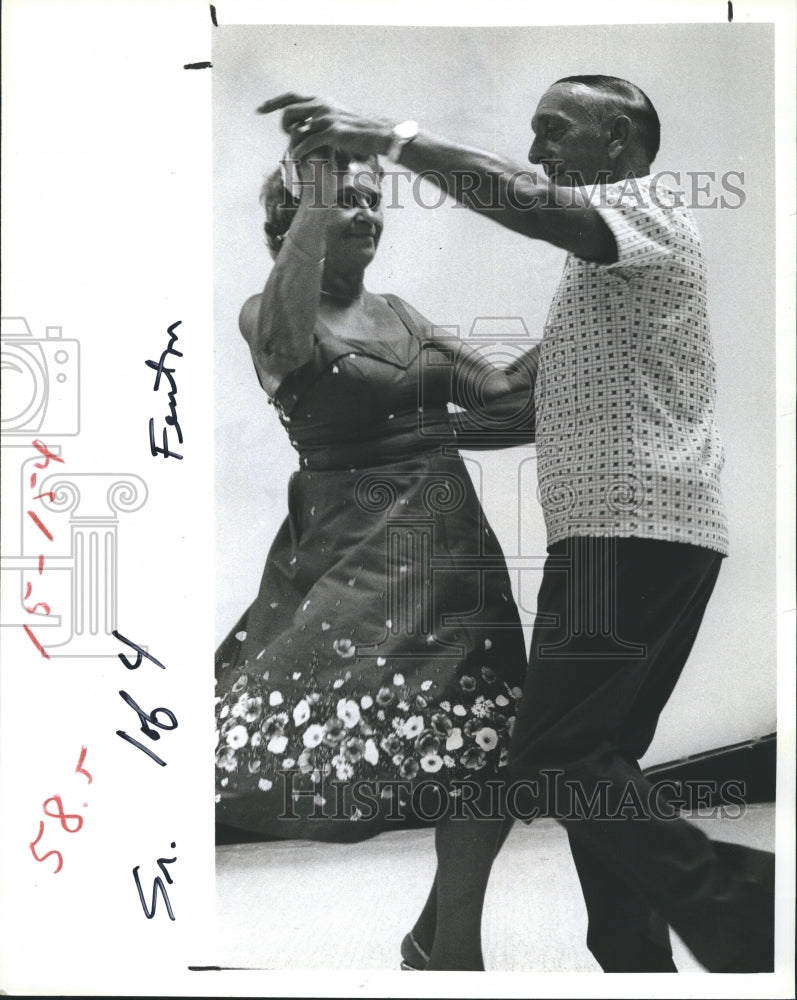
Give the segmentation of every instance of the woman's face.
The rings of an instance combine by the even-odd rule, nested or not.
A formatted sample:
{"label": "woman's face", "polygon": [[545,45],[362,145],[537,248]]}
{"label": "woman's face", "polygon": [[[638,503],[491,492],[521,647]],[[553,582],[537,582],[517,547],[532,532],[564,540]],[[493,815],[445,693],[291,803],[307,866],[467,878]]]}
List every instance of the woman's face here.
{"label": "woman's face", "polygon": [[352,161],[345,172],[337,173],[337,204],[329,214],[326,230],[326,255],[327,265],[349,267],[353,264],[366,267],[375,255],[384,224],[379,178],[372,167],[362,162]]}

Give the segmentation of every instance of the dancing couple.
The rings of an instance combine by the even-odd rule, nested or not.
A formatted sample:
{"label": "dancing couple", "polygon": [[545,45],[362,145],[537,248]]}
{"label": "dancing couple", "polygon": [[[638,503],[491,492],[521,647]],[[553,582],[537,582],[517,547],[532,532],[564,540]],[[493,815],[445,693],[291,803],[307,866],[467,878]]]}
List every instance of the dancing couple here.
{"label": "dancing couple", "polygon": [[[262,834],[353,842],[395,828],[401,818],[435,819],[436,873],[425,905],[401,944],[402,967],[429,970],[482,970],[481,915],[491,866],[513,823],[501,790],[524,788],[531,813],[556,817],[565,825],[589,916],[587,945],[604,971],[674,971],[668,928],[673,927],[707,970],[772,971],[774,856],[709,839],[683,818],[625,816],[621,804],[629,786],[643,805],[654,797],[639,765],[693,644],[728,547],[719,476],[725,458],[714,420],[715,372],[706,308],[705,260],[694,221],[675,193],[650,178],[661,130],[655,108],[637,86],[611,76],[566,77],[544,92],[532,120],[531,170],[425,132],[410,120],[397,124],[292,92],[266,102],[260,112],[280,112],[290,152],[264,184],[265,232],[274,263],[261,293],[244,302],[239,321],[259,380],[300,457],[289,484],[288,513],[268,555],[258,595],[217,651],[217,819]],[[518,233],[568,251],[541,341],[503,370],[456,338],[444,336],[407,301],[365,290],[363,273],[377,251],[383,225],[379,155],[435,182],[469,208]],[[534,440],[548,546],[529,658],[501,547],[485,516],[457,448],[508,446]],[[560,813],[550,792],[551,773],[589,799],[602,788],[614,820]]]}

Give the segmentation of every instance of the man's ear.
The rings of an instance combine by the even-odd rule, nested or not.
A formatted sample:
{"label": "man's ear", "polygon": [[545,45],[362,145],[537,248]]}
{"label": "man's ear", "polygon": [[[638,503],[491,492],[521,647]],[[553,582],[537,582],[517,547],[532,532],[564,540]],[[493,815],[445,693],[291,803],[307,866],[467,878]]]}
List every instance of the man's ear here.
{"label": "man's ear", "polygon": [[608,155],[613,159],[618,157],[629,145],[632,135],[633,128],[632,123],[629,117],[625,115],[619,115],[612,120],[609,132]]}

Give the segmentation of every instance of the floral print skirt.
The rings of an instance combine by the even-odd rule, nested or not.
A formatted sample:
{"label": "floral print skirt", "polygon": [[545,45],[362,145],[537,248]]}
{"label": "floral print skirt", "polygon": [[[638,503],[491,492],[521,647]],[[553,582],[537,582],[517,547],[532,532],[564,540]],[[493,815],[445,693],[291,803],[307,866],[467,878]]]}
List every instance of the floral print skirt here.
{"label": "floral print skirt", "polygon": [[428,453],[397,465],[348,471],[296,472],[289,485],[289,511],[268,556],[258,596],[219,648],[216,659],[217,777],[217,819],[220,823],[273,836],[349,841],[363,839],[402,823],[434,820],[447,796],[453,801],[465,781],[500,781],[526,666],[525,642],[501,549],[486,519],[460,457]]}

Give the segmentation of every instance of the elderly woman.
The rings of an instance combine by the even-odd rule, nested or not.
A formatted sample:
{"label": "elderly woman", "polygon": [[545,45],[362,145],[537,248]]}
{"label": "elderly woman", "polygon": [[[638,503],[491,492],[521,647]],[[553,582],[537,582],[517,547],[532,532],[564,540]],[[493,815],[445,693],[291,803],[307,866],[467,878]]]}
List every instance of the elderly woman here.
{"label": "elderly woman", "polygon": [[431,324],[398,297],[366,291],[362,275],[377,251],[383,225],[378,162],[357,163],[336,152],[298,165],[301,196],[289,193],[278,170],[264,184],[267,241],[275,262],[262,293],[245,301],[239,320],[260,382],[299,455],[299,468],[290,479],[287,516],[269,552],[259,593],[217,652],[218,821],[268,835],[345,841],[360,840],[408,821],[436,821],[437,874],[426,907],[401,946],[405,968],[482,969],[480,921],[487,880],[503,827],[496,795],[510,734],[527,662],[524,639],[500,545],[486,520],[457,446],[448,403],[465,407],[509,397],[531,403],[535,357],[505,373],[456,340],[431,339]]}

